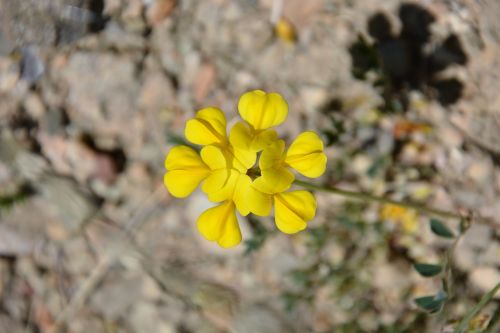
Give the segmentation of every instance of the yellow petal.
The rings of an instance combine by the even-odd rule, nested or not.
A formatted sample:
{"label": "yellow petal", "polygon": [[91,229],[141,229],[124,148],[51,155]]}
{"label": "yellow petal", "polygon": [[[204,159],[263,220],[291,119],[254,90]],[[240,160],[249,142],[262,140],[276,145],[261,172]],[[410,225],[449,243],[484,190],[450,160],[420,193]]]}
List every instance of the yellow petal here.
{"label": "yellow petal", "polygon": [[248,169],[254,166],[257,156],[256,152],[250,151],[244,149],[231,147],[230,150],[233,156],[232,161],[232,167],[243,173],[246,173]]}
{"label": "yellow petal", "polygon": [[285,119],[288,113],[288,104],[280,94],[276,93],[266,93],[261,90],[255,90],[243,94],[240,99],[238,105],[238,109],[241,117],[251,125],[256,130],[266,129],[281,124]]}
{"label": "yellow petal", "polygon": [[271,212],[272,206],[272,195],[270,194],[264,193],[258,190],[252,185],[248,190],[246,194],[247,205],[251,213],[260,216],[269,216]]}
{"label": "yellow petal", "polygon": [[291,185],[295,178],[293,174],[288,170],[284,167],[279,167],[277,168],[272,168],[264,170],[261,170],[262,175],[255,180],[253,186],[258,190],[264,193],[272,194],[282,192],[288,189]]}
{"label": "yellow petal", "polygon": [[227,248],[235,246],[240,243],[242,238],[240,230],[234,208],[234,204],[230,201],[227,201],[214,207],[210,208],[201,214],[197,221],[197,226],[200,233],[209,241],[215,241],[222,247]]}
{"label": "yellow petal", "polygon": [[295,191],[291,192],[281,193],[274,195],[275,213],[275,222],[279,230],[288,234],[292,234],[305,229],[307,225],[306,222],[311,220],[314,218],[316,207],[316,201],[314,197],[310,192],[304,191]]}
{"label": "yellow petal", "polygon": [[176,170],[183,169],[181,170],[192,169],[209,169],[202,160],[199,154],[195,150],[190,147],[181,145],[173,147],[167,155],[165,161],[165,168],[168,170]]}
{"label": "yellow petal", "polygon": [[219,202],[227,200],[232,200],[236,184],[238,180],[240,174],[237,170],[231,169],[220,169],[211,172],[202,185],[202,190],[206,193],[209,200],[213,202]]}
{"label": "yellow petal", "polygon": [[192,143],[202,145],[219,144],[223,144],[227,141],[226,132],[226,119],[224,113],[219,109],[214,107],[210,107],[198,111],[195,118],[188,120],[186,124],[185,133],[186,138]]}
{"label": "yellow petal", "polygon": [[323,151],[323,143],[316,133],[308,131],[300,134],[294,141],[286,153],[285,163],[293,168],[306,177],[315,178],[320,176],[325,172],[327,159]]}
{"label": "yellow petal", "polygon": [[164,183],[170,193],[175,197],[180,198],[184,198],[188,196],[197,188],[201,181],[207,177],[209,171],[196,171],[174,170],[167,172],[164,176]]}
{"label": "yellow petal", "polygon": [[237,122],[231,129],[229,139],[233,147],[255,152],[261,151],[274,141],[277,139],[277,133],[273,130],[255,130],[247,124],[241,122]]}
{"label": "yellow petal", "polygon": [[251,188],[252,181],[251,181],[250,177],[244,174],[240,174],[236,183],[236,184],[233,196],[233,201],[235,204],[238,211],[242,216],[246,216],[250,213],[248,197],[247,198],[248,193]]}
{"label": "yellow petal", "polygon": [[283,140],[277,140],[264,149],[259,160],[259,166],[261,170],[263,170],[275,167],[282,166],[283,162],[285,143]]}
{"label": "yellow petal", "polygon": [[286,42],[290,43],[294,43],[296,41],[297,37],[294,26],[293,26],[291,22],[284,18],[281,18],[277,23],[276,21],[275,29],[276,35],[281,39]]}
{"label": "yellow petal", "polygon": [[201,158],[206,165],[212,170],[216,170],[221,169],[230,168],[231,164],[230,163],[231,156],[227,156],[230,154],[224,153],[223,149],[217,146],[211,145],[203,147],[200,153]]}
{"label": "yellow petal", "polygon": [[186,146],[177,146],[172,148],[165,160],[165,166],[168,171],[164,177],[164,183],[168,190],[173,196],[181,198],[188,196],[194,191],[201,181],[209,175],[210,170],[201,159],[197,152],[191,148]]}
{"label": "yellow petal", "polygon": [[223,148],[213,145],[208,145],[203,148],[200,153],[202,159],[206,165],[208,165],[211,170],[216,170],[226,168],[234,168],[242,173],[246,173],[248,169],[252,167],[255,163],[257,154],[253,152],[235,148],[228,146]]}

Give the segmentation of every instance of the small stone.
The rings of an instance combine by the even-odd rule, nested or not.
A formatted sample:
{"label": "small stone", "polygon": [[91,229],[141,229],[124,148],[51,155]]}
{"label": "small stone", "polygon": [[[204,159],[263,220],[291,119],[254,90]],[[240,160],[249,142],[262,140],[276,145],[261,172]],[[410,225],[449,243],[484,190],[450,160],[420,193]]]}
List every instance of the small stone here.
{"label": "small stone", "polygon": [[45,113],[46,111],[45,105],[44,105],[42,100],[38,94],[34,93],[28,93],[24,100],[23,104],[26,111],[33,119],[40,120]]}
{"label": "small stone", "polygon": [[153,4],[149,6],[146,12],[146,16],[147,20],[150,25],[156,25],[160,23],[171,14],[176,5],[176,0],[156,0]]}
{"label": "small stone", "polygon": [[159,111],[168,106],[172,106],[174,103],[174,90],[171,83],[162,71],[154,68],[147,74],[140,93],[138,105],[147,112],[151,112],[152,115],[157,115]]}
{"label": "small stone", "polygon": [[488,182],[491,180],[492,174],[492,168],[490,164],[485,161],[478,161],[472,163],[467,170],[467,175],[473,180],[479,183],[483,183]]}
{"label": "small stone", "polygon": [[129,320],[135,332],[162,333],[174,333],[177,331],[174,325],[165,321],[161,316],[159,312],[157,307],[153,304],[148,302],[141,302],[134,305]]}
{"label": "small stone", "polygon": [[20,69],[19,64],[10,59],[6,58],[0,58],[0,92],[8,93],[12,91],[16,85],[20,77]]}
{"label": "small stone", "polygon": [[463,237],[463,242],[469,246],[476,249],[485,249],[489,244],[492,233],[491,227],[487,225],[483,224],[473,224],[467,231]]}
{"label": "small stone", "polygon": [[311,113],[317,112],[319,109],[327,103],[329,96],[327,89],[318,87],[309,87],[303,88],[300,92],[301,99],[302,99],[306,110]]}
{"label": "small stone", "polygon": [[136,303],[140,293],[141,278],[136,275],[123,275],[121,274],[114,274],[108,278],[91,298],[90,303],[91,307],[106,318],[110,320],[115,320],[126,315],[127,311]]}
{"label": "small stone", "polygon": [[[488,292],[496,286],[500,281],[500,271],[496,268],[483,266],[485,267],[479,267],[473,270],[469,276],[471,282],[474,287],[478,289],[479,292],[483,294]],[[494,299],[500,299],[500,289],[495,295]]]}

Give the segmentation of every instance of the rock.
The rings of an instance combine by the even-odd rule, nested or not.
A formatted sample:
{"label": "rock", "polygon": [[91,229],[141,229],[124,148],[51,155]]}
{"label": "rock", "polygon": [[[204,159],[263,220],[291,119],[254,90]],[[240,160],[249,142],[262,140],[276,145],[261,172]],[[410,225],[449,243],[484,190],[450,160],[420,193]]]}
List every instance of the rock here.
{"label": "rock", "polygon": [[46,108],[43,101],[42,100],[38,94],[34,93],[28,93],[24,101],[23,100],[23,105],[26,111],[29,115],[29,116],[38,121],[42,119],[46,112]]}
{"label": "rock", "polygon": [[88,220],[97,210],[97,202],[85,189],[79,186],[72,180],[62,177],[58,177],[50,175],[44,175],[36,185],[36,189],[41,193],[45,205],[44,210],[52,213],[59,217],[58,222],[53,224],[55,232],[59,235],[67,234],[69,235],[78,232]]}
{"label": "rock", "polygon": [[264,304],[255,304],[243,308],[235,315],[229,331],[232,333],[251,333],[255,332],[264,333],[292,333],[297,331],[293,327],[297,325],[289,325],[280,315]]}
{"label": "rock", "polygon": [[[96,123],[115,120],[112,116],[130,117],[136,112],[136,101],[138,86],[135,76],[135,70],[133,60],[127,57],[116,57],[110,54],[104,54],[88,52],[76,52],[69,58],[67,66],[61,70],[61,75],[71,88],[71,92],[68,98],[69,116],[74,121],[80,123],[88,129],[89,122]],[[99,80],[95,81],[95,73],[99,73]],[[92,72],[87,71],[86,68],[94,68]]]}
{"label": "rock", "polygon": [[[117,149],[120,142],[131,156],[139,154],[143,145],[142,141],[144,126],[144,119],[142,114],[138,112],[138,105],[140,86],[136,73],[136,66],[133,56],[121,56],[117,57],[110,53],[103,54],[95,52],[76,52],[70,57],[67,65],[60,72],[61,77],[71,88],[66,103],[69,118],[76,125],[78,130],[88,134],[92,134],[96,145],[101,149]],[[95,73],[99,73],[99,80],[95,80]],[[93,71],[88,71],[87,68],[93,68]]]}
{"label": "rock", "polygon": [[145,80],[142,86],[138,102],[138,106],[146,112],[152,115],[157,115],[163,109],[169,106],[173,106],[175,102],[175,95],[174,90],[170,81],[161,70],[160,68],[155,68],[153,67],[145,73]]}
{"label": "rock", "polygon": [[100,287],[97,292],[93,294],[90,300],[90,306],[96,311],[104,316],[107,320],[116,320],[120,318],[126,318],[128,311],[137,301],[137,299],[140,295],[141,277],[136,274],[129,274],[125,275],[117,274],[111,274]]}
{"label": "rock", "polygon": [[146,17],[149,24],[154,26],[160,23],[171,14],[176,5],[176,0],[156,0],[146,9]]}
{"label": "rock", "polygon": [[78,333],[86,333],[90,332],[97,333],[106,333],[110,331],[106,326],[99,318],[91,316],[87,314],[83,315],[79,315],[69,321],[68,325],[71,332]]}
{"label": "rock", "polygon": [[12,59],[0,57],[0,93],[11,93],[14,89],[17,83],[20,78],[20,64],[16,62]]}
{"label": "rock", "polygon": [[484,249],[490,244],[492,234],[492,230],[490,226],[482,224],[473,224],[467,231],[463,237],[463,242],[469,246],[474,249]]}
{"label": "rock", "polygon": [[[500,272],[497,268],[484,266],[482,267],[477,267],[470,273],[469,277],[472,284],[481,294],[487,293],[488,292],[495,287],[496,284],[500,283]],[[500,299],[500,290],[495,295],[495,299]]]}
{"label": "rock", "polygon": [[34,198],[13,206],[12,210],[7,214],[2,214],[2,221],[0,224],[0,254],[7,256],[25,256],[31,254],[35,248],[44,242],[46,238],[46,233],[47,229],[54,225],[58,225],[63,222],[58,221],[58,217],[50,211],[46,209],[46,202],[38,198]]}
{"label": "rock", "polygon": [[3,314],[1,315],[0,316],[0,333],[21,333],[26,332],[25,328],[18,322],[8,316],[7,316]]}
{"label": "rock", "polygon": [[162,317],[157,306],[155,304],[147,302],[139,302],[133,306],[129,320],[131,326],[135,332],[162,333],[173,333],[177,332],[177,331],[174,325],[165,321]]}

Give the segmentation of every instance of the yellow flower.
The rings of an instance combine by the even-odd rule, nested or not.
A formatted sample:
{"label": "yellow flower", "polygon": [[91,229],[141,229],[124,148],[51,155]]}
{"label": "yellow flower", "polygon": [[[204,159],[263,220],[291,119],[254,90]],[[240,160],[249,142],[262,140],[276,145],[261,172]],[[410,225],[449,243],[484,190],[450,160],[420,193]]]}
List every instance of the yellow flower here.
{"label": "yellow flower", "polygon": [[[198,230],[208,240],[217,242],[221,247],[232,247],[240,243],[242,238],[236,215],[236,211],[245,216],[251,213],[261,216],[271,215],[273,203],[276,227],[283,232],[288,234],[295,233],[306,228],[307,222],[313,219],[316,209],[315,197],[307,191],[294,191],[286,192],[291,186],[295,177],[290,170],[295,170],[307,177],[319,177],[326,169],[326,158],[320,138],[313,132],[305,132],[298,136],[285,152],[285,141],[278,139],[277,133],[270,128],[281,124],[288,114],[288,105],[281,95],[257,90],[243,94],[238,105],[239,113],[246,122],[239,122],[234,125],[228,138],[226,130],[227,122],[223,112],[219,108],[211,107],[198,111],[195,117],[187,121],[185,131],[186,139],[192,143],[203,146],[199,153],[190,147],[184,146],[174,147],[166,157],[165,166],[167,170],[164,179],[166,187],[173,196],[182,198],[188,196],[202,183],[201,188],[209,200],[218,204],[202,213],[197,221]],[[256,166],[257,154],[262,151],[259,161]]]}
{"label": "yellow flower", "polygon": [[289,43],[293,43],[296,42],[297,38],[296,32],[294,27],[291,22],[284,18],[280,18],[277,23],[276,21],[275,28],[275,32],[278,37],[284,41]]}
{"label": "yellow flower", "polygon": [[256,130],[264,130],[279,125],[285,120],[288,113],[288,105],[281,95],[274,93],[266,93],[261,90],[255,90],[243,94],[240,99],[238,105],[238,109],[241,116],[247,122]]}
{"label": "yellow flower", "polygon": [[247,123],[239,122],[231,129],[230,136],[230,141],[233,146],[246,150],[258,152],[277,139],[277,133],[269,128],[280,125],[286,119],[288,112],[288,105],[281,95],[274,93],[266,93],[261,90],[256,90],[245,93],[241,97],[238,104],[238,109],[241,116]]}
{"label": "yellow flower", "polygon": [[291,185],[294,179],[294,175],[289,170],[289,168],[294,169],[303,175],[310,178],[316,178],[322,175],[326,168],[326,156],[323,151],[323,143],[316,133],[308,131],[301,134],[297,137],[286,152],[284,151],[285,147],[284,141],[278,140],[268,146],[262,153],[259,164],[261,170],[262,176],[256,180],[254,184],[256,188],[265,193],[275,193],[287,190]]}
{"label": "yellow flower", "polygon": [[386,204],[381,208],[380,215],[381,219],[390,221],[401,224],[403,231],[410,234],[415,232],[418,228],[418,216],[415,210],[400,206],[392,204]]}

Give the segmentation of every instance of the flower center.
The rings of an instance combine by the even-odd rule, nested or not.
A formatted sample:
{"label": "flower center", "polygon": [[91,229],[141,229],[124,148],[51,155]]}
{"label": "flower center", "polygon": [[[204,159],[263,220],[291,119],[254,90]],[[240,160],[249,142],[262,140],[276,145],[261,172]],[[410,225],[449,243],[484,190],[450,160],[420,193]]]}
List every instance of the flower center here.
{"label": "flower center", "polygon": [[261,171],[259,167],[257,166],[256,166],[249,169],[248,169],[246,174],[253,180],[260,176],[261,176]]}

